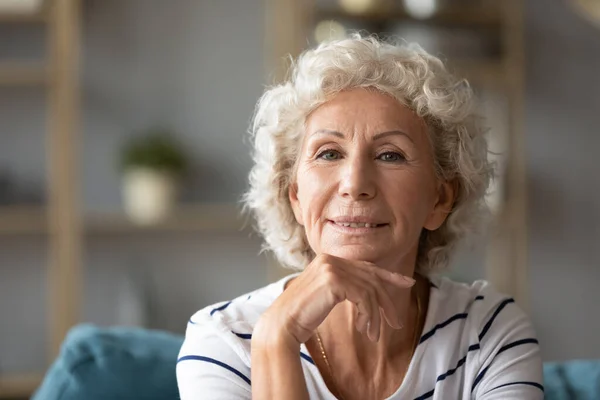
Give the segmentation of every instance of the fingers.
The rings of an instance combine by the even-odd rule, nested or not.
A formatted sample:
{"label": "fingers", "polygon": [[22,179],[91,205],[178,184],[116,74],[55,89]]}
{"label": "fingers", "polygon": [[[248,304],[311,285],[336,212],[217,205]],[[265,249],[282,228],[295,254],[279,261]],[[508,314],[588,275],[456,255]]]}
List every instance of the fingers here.
{"label": "fingers", "polygon": [[358,309],[357,307],[356,309],[356,315],[355,328],[361,333],[365,333],[367,327],[370,322],[370,318],[368,314],[361,313]]}
{"label": "fingers", "polygon": [[402,325],[398,311],[391,297],[385,288],[382,281],[376,275],[358,268],[355,268],[347,279],[352,282],[352,286],[356,286],[359,293],[358,297],[363,296],[363,302],[371,307],[367,307],[370,311],[368,316],[364,316],[364,312],[358,311],[356,325],[357,330],[368,335],[371,340],[377,341],[380,335],[381,325],[381,320],[384,319],[387,324],[395,329],[401,329]]}
{"label": "fingers", "polygon": [[387,324],[396,329],[401,329],[402,327],[397,309],[389,294],[385,288],[381,279],[371,271],[366,271],[361,269],[357,269],[357,273],[366,281],[368,281],[375,290],[376,300],[387,323]]}
{"label": "fingers", "polygon": [[391,272],[381,268],[374,266],[372,266],[373,271],[379,278],[384,280],[400,288],[411,288],[416,282],[414,279],[400,274]]}
{"label": "fingers", "polygon": [[356,306],[358,312],[356,326],[357,330],[362,333],[366,333],[370,340],[375,341],[379,339],[381,323],[380,307],[377,294],[377,290],[370,282],[366,281],[363,277],[345,270],[346,288],[345,298]]}
{"label": "fingers", "polygon": [[284,320],[283,328],[293,333],[300,344],[306,341],[337,304],[344,301],[349,301],[354,304],[357,312],[355,326],[357,330],[367,335],[370,340],[379,341],[382,320],[395,329],[401,328],[400,317],[390,293],[395,292],[394,288],[407,289],[415,284],[414,279],[382,269],[371,263],[348,260],[325,254],[317,256],[305,270],[286,289],[273,305],[273,318]]}
{"label": "fingers", "polygon": [[345,299],[355,304],[358,311],[357,320],[355,324],[358,331],[365,333],[371,341],[378,341],[380,335],[382,315],[388,325],[395,329],[403,328],[399,314],[384,282],[391,284],[398,288],[405,289],[412,287],[415,283],[414,279],[382,269],[369,262],[357,262],[339,259],[334,261],[342,261],[338,272],[342,273],[348,289],[344,294]]}

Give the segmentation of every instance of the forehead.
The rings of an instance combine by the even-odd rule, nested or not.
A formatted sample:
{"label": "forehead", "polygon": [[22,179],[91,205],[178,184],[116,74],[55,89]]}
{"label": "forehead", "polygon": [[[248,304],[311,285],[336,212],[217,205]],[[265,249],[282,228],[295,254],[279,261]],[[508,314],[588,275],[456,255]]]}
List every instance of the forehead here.
{"label": "forehead", "polygon": [[343,130],[347,129],[352,131],[357,130],[364,130],[368,133],[373,131],[398,129],[411,132],[416,135],[425,128],[424,121],[409,108],[391,96],[373,89],[355,89],[341,92],[315,110],[308,116],[306,126],[309,133],[318,129],[330,129]]}

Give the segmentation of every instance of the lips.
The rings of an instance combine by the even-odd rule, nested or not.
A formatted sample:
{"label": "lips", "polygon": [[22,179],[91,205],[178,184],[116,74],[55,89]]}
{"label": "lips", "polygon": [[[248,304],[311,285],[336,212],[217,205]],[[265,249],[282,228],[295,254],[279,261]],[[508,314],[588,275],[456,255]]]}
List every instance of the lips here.
{"label": "lips", "polygon": [[380,227],[387,224],[380,224],[372,222],[354,222],[334,221],[330,221],[339,226],[355,228],[375,228]]}
{"label": "lips", "polygon": [[381,228],[388,226],[390,223],[384,223],[382,219],[372,217],[350,216],[341,216],[328,220],[328,222],[335,230],[344,234],[355,235],[360,235],[379,232]]}

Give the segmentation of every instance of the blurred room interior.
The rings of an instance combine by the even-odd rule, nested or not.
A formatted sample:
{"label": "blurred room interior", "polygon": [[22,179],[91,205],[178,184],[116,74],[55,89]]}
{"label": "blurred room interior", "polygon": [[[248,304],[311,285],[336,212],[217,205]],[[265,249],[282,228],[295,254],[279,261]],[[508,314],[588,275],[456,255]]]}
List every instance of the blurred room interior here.
{"label": "blurred room interior", "polygon": [[[137,326],[183,334],[190,315],[202,307],[256,289],[286,274],[268,254],[259,254],[261,241],[238,205],[251,164],[247,131],[254,106],[264,87],[281,78],[288,63],[286,55],[295,55],[305,48],[359,30],[414,41],[446,61],[452,70],[468,79],[478,95],[490,129],[489,140],[499,174],[488,197],[493,216],[488,230],[463,247],[448,274],[458,280],[486,279],[513,297],[531,316],[538,332],[544,361],[600,358],[598,303],[600,275],[600,189],[596,161],[600,143],[600,1],[587,0],[170,0],[0,0],[0,333],[0,398],[28,398],[39,384],[70,327],[80,323]],[[172,174],[155,172],[164,165]]]}

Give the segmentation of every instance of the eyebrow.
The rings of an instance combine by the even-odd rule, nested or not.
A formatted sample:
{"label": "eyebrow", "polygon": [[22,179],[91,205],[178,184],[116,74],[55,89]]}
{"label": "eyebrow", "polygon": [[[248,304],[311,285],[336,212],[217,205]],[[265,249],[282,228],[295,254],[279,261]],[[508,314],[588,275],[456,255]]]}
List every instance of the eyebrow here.
{"label": "eyebrow", "polygon": [[[373,136],[373,140],[378,140],[386,137],[391,136],[397,135],[404,136],[414,143],[413,139],[405,132],[398,130],[389,131],[378,133]],[[311,136],[316,135],[332,135],[343,139],[345,137],[343,133],[333,130],[323,129],[319,129],[314,132]]]}

